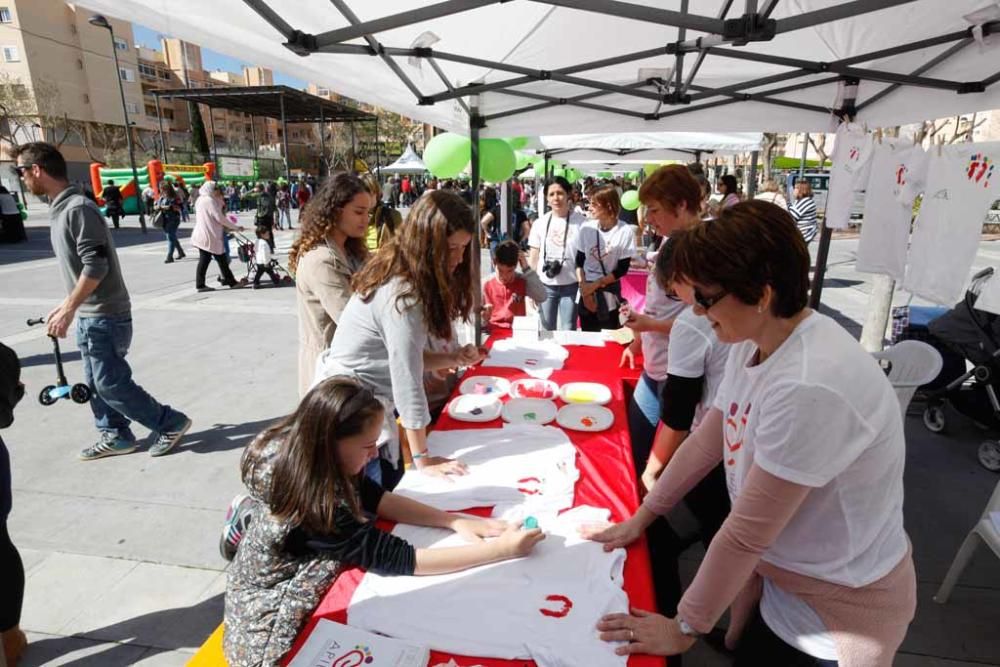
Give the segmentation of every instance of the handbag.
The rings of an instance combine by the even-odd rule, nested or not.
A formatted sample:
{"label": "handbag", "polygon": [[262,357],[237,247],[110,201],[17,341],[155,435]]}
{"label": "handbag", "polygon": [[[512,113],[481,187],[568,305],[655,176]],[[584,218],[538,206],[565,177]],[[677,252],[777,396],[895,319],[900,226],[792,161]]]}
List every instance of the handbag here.
{"label": "handbag", "polygon": [[[599,320],[604,321],[608,320],[612,310],[616,310],[620,306],[621,296],[621,288],[620,283],[616,281],[612,285],[598,289],[595,293],[597,309],[596,313]],[[607,272],[601,254],[601,237],[600,230],[597,230],[597,256],[603,275],[607,277]],[[609,299],[605,298],[605,295],[610,295],[613,306],[609,304]]]}
{"label": "handbag", "polygon": [[165,212],[159,209],[153,216],[151,220],[151,224],[154,228],[159,229],[163,229],[164,224]]}

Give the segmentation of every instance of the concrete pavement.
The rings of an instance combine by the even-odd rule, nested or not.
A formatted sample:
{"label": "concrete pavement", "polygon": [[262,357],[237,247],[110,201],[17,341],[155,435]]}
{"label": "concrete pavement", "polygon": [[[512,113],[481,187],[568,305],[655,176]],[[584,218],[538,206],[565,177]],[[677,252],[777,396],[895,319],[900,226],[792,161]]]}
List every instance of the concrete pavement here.
{"label": "concrete pavement", "polygon": [[[129,356],[137,381],[159,399],[188,412],[195,424],[181,445],[168,456],[153,459],[142,449],[132,455],[91,462],[78,461],[77,452],[95,439],[90,409],[65,401],[43,408],[34,396],[55,377],[50,344],[41,327],[26,328],[24,319],[44,315],[65,296],[52,257],[42,212],[33,207],[29,244],[0,247],[0,338],[21,356],[28,395],[18,408],[14,426],[1,434],[13,453],[14,507],[9,529],[24,558],[28,578],[23,625],[32,640],[24,665],[183,665],[222,619],[225,563],[215,550],[226,503],[241,490],[237,466],[243,446],[263,427],[292,410],[296,400],[296,320],[293,288],[224,290],[199,295],[194,289],[195,257],[164,266],[165,244],[161,233],[138,234],[133,217],[115,235],[134,306],[134,342]],[[978,517],[998,478],[978,465],[975,451],[983,434],[959,420],[950,436],[930,435],[915,416],[907,420],[908,448],[906,519],[915,550],[920,588],[918,614],[897,664],[907,666],[1000,664],[1000,562],[984,548],[968,569],[947,606],[938,606],[930,599],[966,532]],[[823,301],[851,330],[860,330],[870,285],[864,276],[853,272],[853,239],[835,241]],[[83,379],[79,356],[72,339],[64,344],[69,381]],[[701,644],[687,661],[688,665],[726,664],[712,648]],[[978,263],[1000,260],[1000,243],[983,243]],[[291,233],[278,232],[279,261],[285,262]],[[684,562],[691,576],[701,555],[693,548]],[[236,276],[246,273],[234,258]]]}

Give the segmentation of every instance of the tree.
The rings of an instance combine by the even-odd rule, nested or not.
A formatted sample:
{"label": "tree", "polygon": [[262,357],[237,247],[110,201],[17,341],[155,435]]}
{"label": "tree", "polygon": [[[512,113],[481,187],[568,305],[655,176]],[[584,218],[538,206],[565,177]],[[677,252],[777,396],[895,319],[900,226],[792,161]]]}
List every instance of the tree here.
{"label": "tree", "polygon": [[203,155],[204,159],[208,159],[210,152],[209,144],[205,127],[198,105],[193,102],[188,102],[188,109],[193,145],[195,150]]}
{"label": "tree", "polygon": [[914,143],[933,145],[937,143],[953,144],[964,141],[972,141],[975,129],[986,122],[987,118],[977,119],[975,113],[970,115],[958,115],[948,118],[924,121],[916,126],[913,136]]}
{"label": "tree", "polygon": [[808,135],[809,137],[809,142],[817,154],[819,163],[821,165],[825,165],[829,157],[826,151],[826,145],[827,135],[824,133],[812,133]]}
{"label": "tree", "polygon": [[64,113],[60,114],[60,97],[58,87],[44,79],[37,80],[33,89],[29,89],[20,79],[6,72],[0,72],[0,143],[12,150],[23,143],[40,140],[42,131],[46,133],[46,140],[60,147],[66,140],[72,130],[72,124]]}

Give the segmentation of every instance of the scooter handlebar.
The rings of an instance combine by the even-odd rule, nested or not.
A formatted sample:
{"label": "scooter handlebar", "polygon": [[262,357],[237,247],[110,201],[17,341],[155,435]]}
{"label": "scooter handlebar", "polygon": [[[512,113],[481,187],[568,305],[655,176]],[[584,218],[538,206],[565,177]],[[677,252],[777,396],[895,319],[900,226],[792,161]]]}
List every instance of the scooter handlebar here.
{"label": "scooter handlebar", "polygon": [[45,317],[38,317],[40,318],[30,319],[30,318],[26,321],[27,326],[32,326],[45,323]]}

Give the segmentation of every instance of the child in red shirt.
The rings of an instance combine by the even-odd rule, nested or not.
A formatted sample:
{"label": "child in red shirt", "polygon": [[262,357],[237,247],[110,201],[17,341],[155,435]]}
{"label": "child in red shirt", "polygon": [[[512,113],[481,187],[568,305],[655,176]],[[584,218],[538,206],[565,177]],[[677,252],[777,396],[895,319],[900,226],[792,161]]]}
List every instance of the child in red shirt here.
{"label": "child in red shirt", "polygon": [[[526,315],[525,296],[529,297],[538,305],[546,299],[546,290],[534,270],[528,268],[527,260],[516,242],[509,239],[499,244],[494,251],[493,263],[497,273],[483,285],[484,313],[490,330],[503,329],[512,329],[513,317]],[[522,272],[516,271],[519,265]]]}

